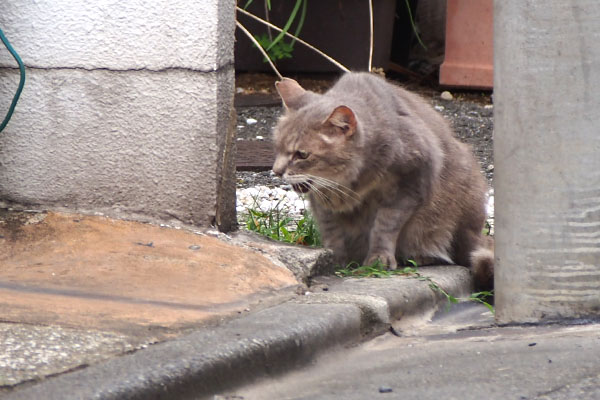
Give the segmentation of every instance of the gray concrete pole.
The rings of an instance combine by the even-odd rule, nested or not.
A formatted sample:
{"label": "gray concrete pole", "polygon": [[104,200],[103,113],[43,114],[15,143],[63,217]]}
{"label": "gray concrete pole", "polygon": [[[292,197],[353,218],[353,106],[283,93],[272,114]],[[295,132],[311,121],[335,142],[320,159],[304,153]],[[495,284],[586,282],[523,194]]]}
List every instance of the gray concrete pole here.
{"label": "gray concrete pole", "polygon": [[597,0],[524,0],[516,1],[496,0],[494,12],[495,22],[495,138],[496,240],[496,295],[497,319],[500,323],[544,321],[560,319],[600,317],[600,8]]}

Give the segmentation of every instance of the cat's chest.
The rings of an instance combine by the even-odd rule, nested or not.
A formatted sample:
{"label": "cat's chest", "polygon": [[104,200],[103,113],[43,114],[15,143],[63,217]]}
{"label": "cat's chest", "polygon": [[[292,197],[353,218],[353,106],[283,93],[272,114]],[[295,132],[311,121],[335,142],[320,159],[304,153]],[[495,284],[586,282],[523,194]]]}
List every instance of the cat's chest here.
{"label": "cat's chest", "polygon": [[359,230],[368,229],[372,224],[380,204],[378,200],[378,196],[367,196],[360,204],[350,209],[333,209],[325,208],[319,205],[315,205],[317,209],[314,210],[316,216],[321,217],[324,221],[323,222],[334,224],[340,229],[348,230],[349,231],[359,229]]}

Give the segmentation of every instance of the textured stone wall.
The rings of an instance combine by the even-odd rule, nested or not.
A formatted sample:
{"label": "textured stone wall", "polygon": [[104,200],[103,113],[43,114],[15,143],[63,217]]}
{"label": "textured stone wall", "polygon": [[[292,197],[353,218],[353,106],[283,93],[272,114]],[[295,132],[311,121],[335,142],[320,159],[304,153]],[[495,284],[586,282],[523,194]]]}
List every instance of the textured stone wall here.
{"label": "textured stone wall", "polygon": [[[130,1],[124,2],[75,0],[71,1],[21,1],[0,3],[0,25],[26,65],[28,74],[24,91],[11,121],[0,137],[0,201],[73,209],[139,219],[175,220],[205,226],[217,222],[223,230],[231,229],[235,220],[235,191],[232,159],[235,133],[231,124],[234,91],[233,46],[235,21],[234,0],[170,1]],[[0,113],[7,109],[18,82],[17,65],[6,50],[0,50]]]}
{"label": "textured stone wall", "polygon": [[597,0],[504,1],[496,0],[495,5],[495,94],[495,130],[494,134],[496,213],[496,291],[497,319],[503,323],[600,317],[600,76],[597,72],[600,68],[600,10]]}

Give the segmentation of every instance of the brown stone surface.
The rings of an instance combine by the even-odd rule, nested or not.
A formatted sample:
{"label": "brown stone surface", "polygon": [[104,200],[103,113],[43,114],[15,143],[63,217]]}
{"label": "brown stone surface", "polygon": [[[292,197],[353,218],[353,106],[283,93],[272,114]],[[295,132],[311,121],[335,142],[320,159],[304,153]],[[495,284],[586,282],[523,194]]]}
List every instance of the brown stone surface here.
{"label": "brown stone surface", "polygon": [[175,328],[185,327],[242,311],[251,303],[278,289],[296,286],[297,282],[291,272],[275,264],[256,252],[231,245],[215,238],[186,231],[100,217],[73,214],[43,213],[30,215],[23,220],[0,219],[0,314],[4,321],[29,323],[58,324],[70,326],[123,329],[156,327]]}

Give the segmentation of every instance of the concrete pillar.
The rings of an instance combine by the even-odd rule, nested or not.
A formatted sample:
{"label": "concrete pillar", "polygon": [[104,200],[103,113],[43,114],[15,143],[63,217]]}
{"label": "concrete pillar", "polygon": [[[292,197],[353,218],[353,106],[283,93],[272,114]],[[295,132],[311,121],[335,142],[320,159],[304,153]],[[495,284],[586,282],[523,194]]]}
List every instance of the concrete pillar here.
{"label": "concrete pillar", "polygon": [[[215,223],[225,230],[231,229],[235,222],[234,131],[232,124],[234,83],[233,48],[235,21],[234,0],[126,1],[99,0],[0,2],[0,25],[26,65],[28,74],[25,88],[10,124],[0,135],[0,201],[71,209],[145,220],[178,221],[205,226]],[[7,109],[18,82],[18,71],[10,55],[0,45],[0,115]]]}
{"label": "concrete pillar", "polygon": [[496,241],[496,299],[497,319],[500,323],[531,322],[600,316],[600,73],[600,8],[597,0],[504,1],[495,0],[495,82],[495,137]]}

